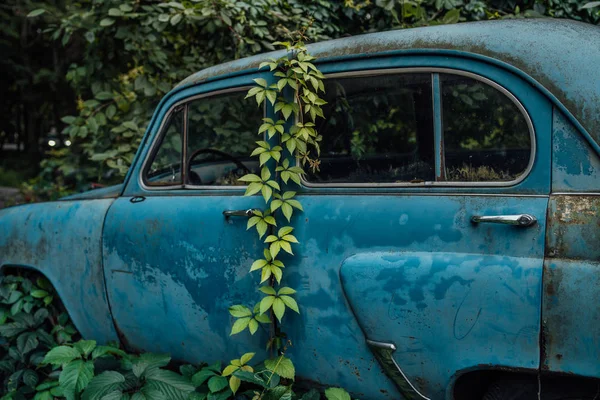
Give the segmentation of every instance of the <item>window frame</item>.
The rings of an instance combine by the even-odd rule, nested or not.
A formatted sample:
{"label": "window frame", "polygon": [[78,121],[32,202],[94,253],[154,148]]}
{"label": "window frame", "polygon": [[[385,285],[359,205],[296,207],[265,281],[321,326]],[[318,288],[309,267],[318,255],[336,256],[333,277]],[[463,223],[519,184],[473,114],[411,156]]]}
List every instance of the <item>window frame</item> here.
{"label": "window frame", "polygon": [[[531,147],[529,161],[526,168],[516,179],[509,181],[479,181],[475,182],[461,181],[427,181],[416,183],[405,182],[399,183],[388,183],[384,182],[378,183],[316,183],[307,181],[304,175],[301,176],[301,183],[303,187],[314,189],[323,188],[411,188],[434,187],[509,187],[514,186],[524,181],[533,169],[537,152],[535,129],[531,117],[523,105],[514,94],[498,83],[476,73],[450,68],[424,67],[415,67],[403,68],[395,68],[375,69],[325,74],[325,79],[338,78],[350,78],[397,74],[422,73],[429,73],[431,78],[434,142],[435,172],[436,180],[440,175],[444,175],[445,168],[444,161],[445,155],[443,143],[444,139],[443,130],[443,113],[441,101],[441,93],[440,74],[448,74],[462,76],[479,81],[501,92],[514,104],[524,117],[529,131]],[[300,163],[300,159],[296,159],[296,164]]]}
{"label": "window frame", "polygon": [[[155,136],[152,140],[148,151],[140,169],[139,180],[140,187],[144,190],[149,191],[183,190],[187,189],[192,190],[217,190],[230,191],[234,189],[239,190],[246,189],[248,185],[196,185],[186,184],[188,131],[188,109],[189,103],[199,99],[239,92],[240,93],[247,92],[252,86],[245,85],[242,86],[212,91],[191,96],[176,102],[170,106],[163,118]],[[182,145],[182,158],[181,162],[182,168],[182,183],[174,185],[151,185],[147,180],[147,173],[155,156],[159,149],[166,131],[165,126],[175,112],[178,112],[180,107],[183,107],[184,119]],[[263,105],[262,109],[263,119],[266,115],[266,106]]]}

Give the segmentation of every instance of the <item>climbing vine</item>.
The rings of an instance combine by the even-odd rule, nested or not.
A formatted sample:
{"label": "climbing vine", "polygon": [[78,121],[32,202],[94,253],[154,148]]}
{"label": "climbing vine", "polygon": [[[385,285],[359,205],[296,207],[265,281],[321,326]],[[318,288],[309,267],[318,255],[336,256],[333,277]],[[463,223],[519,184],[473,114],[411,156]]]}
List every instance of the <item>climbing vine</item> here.
{"label": "climbing vine", "polygon": [[[289,343],[281,327],[287,309],[300,314],[300,309],[294,297],[297,291],[282,284],[285,266],[280,257],[283,252],[293,256],[293,246],[300,244],[293,233],[294,228],[288,225],[294,213],[303,211],[302,205],[296,198],[296,192],[292,190],[282,190],[279,180],[287,186],[298,185],[306,167],[317,171],[319,167],[319,144],[321,137],[317,131],[315,123],[318,117],[323,117],[322,106],[327,103],[319,95],[324,92],[323,75],[314,64],[315,57],[311,56],[304,44],[305,40],[304,31],[295,33],[295,40],[273,43],[286,49],[286,56],[260,63],[260,69],[268,67],[277,82],[269,84],[264,78],[253,79],[256,85],[250,89],[246,97],[254,99],[259,107],[268,101],[274,108],[276,118],[265,118],[258,130],[258,135],[264,135],[266,140],[257,141],[257,146],[251,155],[258,157],[260,174],[247,174],[239,179],[248,184],[245,196],[261,194],[265,202],[265,209],[255,210],[247,225],[248,230],[254,228],[260,239],[264,241],[263,257],[254,261],[250,267],[251,272],[260,271],[260,292],[263,298],[253,307],[238,305],[230,306],[229,313],[236,318],[230,334],[237,334],[247,329],[252,335],[258,330],[259,324],[270,324],[270,333],[267,348],[278,355],[264,362],[265,366],[271,373],[287,379],[294,379],[294,367],[292,361],[284,355]],[[239,384],[239,379],[232,375],[229,388],[235,393]],[[268,164],[274,163],[275,177],[271,173]]]}

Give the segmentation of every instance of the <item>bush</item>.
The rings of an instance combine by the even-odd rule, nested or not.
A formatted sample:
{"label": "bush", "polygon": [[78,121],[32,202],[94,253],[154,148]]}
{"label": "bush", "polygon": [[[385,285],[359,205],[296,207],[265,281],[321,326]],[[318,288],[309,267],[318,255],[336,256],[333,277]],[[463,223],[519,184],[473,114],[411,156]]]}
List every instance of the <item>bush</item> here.
{"label": "bush", "polygon": [[[4,276],[0,276],[0,344],[2,348],[0,363],[1,400],[18,400],[31,399],[38,400],[67,399],[98,400],[123,399],[139,400],[148,399],[181,400],[224,400],[232,398],[241,399],[281,400],[286,399],[317,400],[322,397],[315,388],[301,395],[293,392],[293,375],[286,374],[279,365],[272,366],[262,362],[249,366],[254,354],[249,352],[223,368],[220,362],[195,366],[187,364],[177,366],[170,356],[149,353],[131,354],[119,348],[118,344],[99,345],[93,340],[81,340],[79,335],[50,283],[43,277],[33,272],[9,271]],[[350,396],[342,389],[333,388],[325,390],[325,398],[332,400],[350,400]]]}

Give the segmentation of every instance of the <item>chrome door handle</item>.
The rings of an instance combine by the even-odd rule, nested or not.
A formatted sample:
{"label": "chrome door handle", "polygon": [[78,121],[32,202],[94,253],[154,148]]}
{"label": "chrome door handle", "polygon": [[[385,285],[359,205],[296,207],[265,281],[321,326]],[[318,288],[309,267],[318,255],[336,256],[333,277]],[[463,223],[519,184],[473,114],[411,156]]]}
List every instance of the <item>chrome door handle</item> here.
{"label": "chrome door handle", "polygon": [[533,225],[538,221],[534,216],[527,214],[520,214],[518,215],[508,215],[486,216],[472,216],[471,221],[473,223],[495,223],[512,225],[526,227]]}
{"label": "chrome door handle", "polygon": [[227,210],[223,211],[223,215],[227,218],[233,216],[248,217],[252,217],[254,214],[255,209],[248,209],[244,210]]}

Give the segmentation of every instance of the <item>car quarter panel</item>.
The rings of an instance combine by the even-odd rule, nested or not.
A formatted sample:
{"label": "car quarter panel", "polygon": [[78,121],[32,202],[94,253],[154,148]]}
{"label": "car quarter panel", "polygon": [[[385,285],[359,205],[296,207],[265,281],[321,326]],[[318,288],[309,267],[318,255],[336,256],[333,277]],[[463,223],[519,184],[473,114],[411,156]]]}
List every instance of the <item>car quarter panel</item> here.
{"label": "car quarter panel", "polygon": [[81,201],[65,201],[25,205],[0,210],[0,267],[22,267],[36,270],[46,276],[53,285],[65,306],[73,322],[84,338],[96,339],[100,342],[105,342],[118,340],[113,324],[106,295],[102,263],[101,238],[105,215],[113,200],[109,199]]}
{"label": "car quarter panel", "polygon": [[560,372],[600,378],[600,311],[597,306],[600,301],[600,273],[600,192],[598,183],[600,178],[600,158],[559,110],[555,109],[553,131],[553,192],[549,202],[546,259],[544,269],[542,359],[542,370]]}

